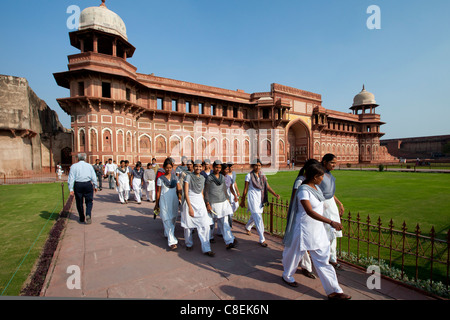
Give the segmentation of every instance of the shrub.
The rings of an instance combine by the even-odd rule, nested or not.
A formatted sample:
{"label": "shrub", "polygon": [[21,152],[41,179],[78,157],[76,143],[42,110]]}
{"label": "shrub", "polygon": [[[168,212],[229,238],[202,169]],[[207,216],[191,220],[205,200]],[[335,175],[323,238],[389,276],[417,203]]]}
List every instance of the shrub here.
{"label": "shrub", "polygon": [[352,253],[342,252],[342,259],[351,263],[359,265],[364,267],[368,267],[372,265],[377,265],[380,269],[380,273],[385,276],[392,279],[402,282],[406,284],[420,289],[444,298],[449,299],[450,297],[450,293],[445,284],[441,282],[437,282],[428,280],[417,279],[417,281],[414,279],[409,279],[404,273],[401,277],[401,270],[394,267],[390,267],[388,263],[382,259],[379,260],[375,258],[371,257],[365,257],[361,255],[358,256]]}

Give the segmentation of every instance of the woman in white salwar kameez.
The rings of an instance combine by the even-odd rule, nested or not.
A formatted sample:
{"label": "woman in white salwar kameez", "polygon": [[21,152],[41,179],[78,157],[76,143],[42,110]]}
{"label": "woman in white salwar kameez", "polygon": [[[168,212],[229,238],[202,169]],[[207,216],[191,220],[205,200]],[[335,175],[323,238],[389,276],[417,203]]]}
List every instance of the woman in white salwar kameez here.
{"label": "woman in white salwar kameez", "polygon": [[339,223],[323,216],[323,202],[325,199],[318,185],[322,182],[324,174],[324,168],[319,164],[312,164],[306,170],[306,179],[296,192],[292,210],[295,214],[288,221],[287,232],[284,239],[285,247],[283,253],[282,262],[284,270],[282,280],[289,285],[295,287],[298,285],[293,276],[297,269],[300,260],[308,250],[326,294],[329,299],[336,299],[343,300],[352,299],[349,295],[344,294],[343,291],[339,285],[335,269],[329,262],[330,246],[324,224],[328,224],[337,230],[341,230],[343,226]]}
{"label": "woman in white salwar kameez", "polygon": [[261,171],[262,163],[258,158],[255,163],[252,165],[253,169],[250,173],[248,173],[245,179],[245,185],[241,200],[240,206],[245,208],[245,200],[248,193],[248,210],[251,214],[250,218],[245,227],[247,234],[251,235],[251,229],[255,224],[259,237],[260,246],[267,247],[267,243],[265,242],[264,231],[264,224],[262,216],[264,205],[268,203],[268,192],[272,193],[279,200],[279,195],[275,193],[269,185],[266,177]]}
{"label": "woman in white salwar kameez", "polygon": [[212,253],[209,239],[210,227],[213,223],[213,220],[208,212],[205,204],[203,192],[205,185],[205,178],[200,173],[202,169],[202,161],[197,159],[194,163],[194,172],[189,171],[185,173],[184,184],[184,201],[181,213],[181,225],[184,229],[185,242],[187,251],[192,250],[193,244],[193,238],[192,234],[194,229],[196,229],[201,244],[202,252],[210,257],[214,256],[214,251]]}
{"label": "woman in white salwar kameez", "polygon": [[[332,154],[327,154],[323,156],[321,163],[325,170],[324,178],[319,187],[320,187],[325,198],[324,207],[324,216],[335,221],[340,222],[344,211],[344,206],[335,195],[335,177],[331,173],[336,164],[336,156]],[[337,238],[342,237],[342,231],[338,231],[330,226],[325,226],[330,243],[330,262],[336,269],[340,269],[341,267],[337,260]]]}
{"label": "woman in white salwar kameez", "polygon": [[[293,209],[295,202],[295,197],[297,190],[301,185],[306,178],[304,175],[307,167],[313,164],[320,164],[320,162],[314,159],[310,159],[305,162],[303,167],[300,171],[294,183],[292,191],[291,198],[288,210],[287,219],[288,223],[295,215],[295,211]],[[302,269],[302,274],[312,279],[316,279],[315,275],[312,271],[312,263],[308,252],[306,252],[300,260],[300,265]],[[292,221],[286,225],[289,226],[293,226]],[[286,228],[285,234],[290,231]],[[283,242],[284,244],[284,239]]]}
{"label": "woman in white salwar kameez", "polygon": [[120,167],[118,167],[115,171],[116,189],[118,193],[120,202],[123,204],[128,203],[128,200],[130,188],[130,175],[127,167],[124,160],[120,160]]}
{"label": "woman in white salwar kameez", "polygon": [[205,199],[205,202],[208,212],[214,214],[217,219],[217,223],[221,233],[227,249],[233,248],[237,246],[237,242],[231,230],[231,226],[229,224],[228,216],[233,214],[226,188],[225,180],[224,176],[220,172],[222,167],[222,163],[219,159],[213,162],[213,170],[210,175],[206,178],[204,195]]}
{"label": "woman in white salwar kameez", "polygon": [[154,168],[151,163],[147,163],[147,168],[144,172],[144,183],[143,187],[146,193],[146,200],[150,202],[154,202],[156,197],[156,191],[155,193],[156,188],[155,181],[156,174],[156,170]]}
{"label": "woman in white salwar kameez", "polygon": [[181,189],[176,176],[172,171],[173,167],[171,159],[166,159],[163,166],[165,173],[157,179],[157,186],[158,186],[155,206],[154,211],[158,211],[164,226],[164,233],[168,240],[168,246],[173,250],[177,248],[178,241],[175,235],[175,226],[178,215],[178,210],[181,199]]}
{"label": "woman in white salwar kameez", "polygon": [[132,186],[134,193],[135,199],[138,204],[141,204],[142,193],[143,179],[144,171],[141,166],[141,162],[138,162],[135,167],[131,172]]}
{"label": "woman in white salwar kameez", "polygon": [[230,171],[229,166],[228,164],[224,164],[221,172],[224,177],[225,177],[225,181],[227,188],[227,192],[230,199],[230,203],[234,214],[239,207],[239,201],[238,203],[239,198],[236,193],[234,186],[235,182],[233,179],[232,173]]}

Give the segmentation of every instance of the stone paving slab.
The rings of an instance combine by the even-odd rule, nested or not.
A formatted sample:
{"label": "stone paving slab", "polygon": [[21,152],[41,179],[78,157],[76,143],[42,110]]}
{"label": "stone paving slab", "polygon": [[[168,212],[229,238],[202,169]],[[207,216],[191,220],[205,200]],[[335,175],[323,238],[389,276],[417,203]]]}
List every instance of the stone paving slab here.
{"label": "stone paving slab", "polygon": [[[279,238],[268,235],[267,240],[269,245],[266,249],[258,245],[256,231],[249,237],[244,231],[242,224],[234,223],[232,229],[240,244],[237,249],[226,250],[222,238],[216,236],[216,243],[211,245],[216,257],[202,255],[198,238],[194,234],[194,249],[190,252],[185,250],[183,231],[178,221],[176,228],[176,235],[179,241],[179,248],[174,251],[168,250],[167,241],[164,236],[162,223],[159,218],[153,219],[153,203],[144,201],[139,205],[133,201],[126,205],[119,204],[117,195],[114,190],[104,189],[94,196],[93,223],[89,225],[78,222],[75,204],[72,205],[70,218],[56,252],[41,296],[49,298],[88,298],[174,300],[325,300],[326,296],[319,279],[309,279],[298,272],[295,277],[300,286],[292,289],[281,281],[282,267],[281,261],[283,246]],[[380,290],[369,290],[366,285],[368,275],[363,270],[344,264],[344,270],[338,272],[338,278],[343,291],[353,296],[351,300],[432,300],[433,298],[382,278]],[[81,288],[68,289],[67,281],[73,274],[68,272],[68,266],[79,266],[81,278]]]}

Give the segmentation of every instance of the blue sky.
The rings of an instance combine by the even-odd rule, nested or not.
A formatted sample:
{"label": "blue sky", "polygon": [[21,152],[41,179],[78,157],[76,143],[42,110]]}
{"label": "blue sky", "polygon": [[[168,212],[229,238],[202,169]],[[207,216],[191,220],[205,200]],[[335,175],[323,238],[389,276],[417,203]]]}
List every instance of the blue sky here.
{"label": "blue sky", "polygon": [[[324,108],[348,112],[354,97],[365,83],[366,90],[372,92],[380,106],[377,110],[385,124],[381,128],[385,139],[450,134],[450,105],[449,101],[450,83],[450,0],[417,1],[413,0],[344,0],[340,1],[286,0],[179,0],[173,1],[131,0],[127,1],[107,0],[105,4],[125,21],[129,40],[137,49],[129,62],[138,68],[138,72],[230,89],[241,89],[247,92],[270,91],[270,83],[278,83],[321,94]],[[78,52],[69,43],[67,20],[70,16],[66,10],[71,4],[83,8],[100,5],[100,0],[67,0],[42,1],[22,0],[18,1],[2,1],[0,15],[0,73],[28,78],[32,90],[58,113],[63,126],[70,127],[70,119],[58,106],[56,99],[69,96],[68,90],[58,87],[52,73],[67,70],[67,56]],[[366,12],[369,5],[377,5],[381,11],[381,29],[368,30],[366,22],[371,15]]]}

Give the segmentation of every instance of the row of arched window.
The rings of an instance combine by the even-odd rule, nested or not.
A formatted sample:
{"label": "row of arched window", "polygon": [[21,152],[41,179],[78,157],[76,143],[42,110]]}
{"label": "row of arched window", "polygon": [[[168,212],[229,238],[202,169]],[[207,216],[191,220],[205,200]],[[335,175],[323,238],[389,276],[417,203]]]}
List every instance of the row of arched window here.
{"label": "row of arched window", "polygon": [[363,144],[360,146],[357,144],[345,144],[325,143],[315,142],[314,147],[314,154],[321,154],[332,153],[339,156],[344,155],[358,155],[359,153],[362,155],[368,155],[372,153],[377,153],[380,146],[375,144],[371,145],[367,145]]}
{"label": "row of arched window", "polygon": [[[77,147],[78,152],[117,152],[136,153],[159,154],[184,155],[189,156],[200,156],[207,155],[211,157],[228,156],[244,156],[248,157],[252,151],[257,152],[256,148],[250,144],[250,137],[245,137],[241,140],[235,137],[218,138],[214,137],[209,139],[203,136],[197,138],[195,143],[194,137],[189,136],[181,137],[172,134],[169,138],[162,134],[157,135],[154,139],[148,134],[144,133],[140,134],[134,132],[117,129],[114,139],[112,130],[106,127],[102,130],[100,136],[97,129],[93,128],[88,129],[78,128],[77,140],[73,142]],[[259,152],[259,156],[271,157],[273,152],[272,143],[270,139],[266,138],[261,140]],[[278,139],[278,153],[282,156],[285,152],[285,144],[283,139]]]}

